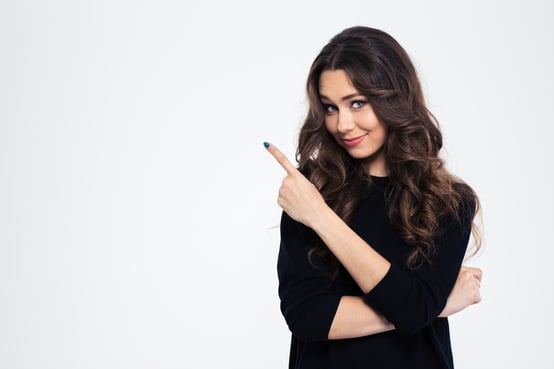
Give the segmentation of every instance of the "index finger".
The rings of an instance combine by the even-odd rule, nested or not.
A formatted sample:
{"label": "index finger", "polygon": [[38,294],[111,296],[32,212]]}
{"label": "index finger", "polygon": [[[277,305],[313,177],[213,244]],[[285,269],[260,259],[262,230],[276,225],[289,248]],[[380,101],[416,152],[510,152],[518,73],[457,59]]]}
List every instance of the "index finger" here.
{"label": "index finger", "polygon": [[269,153],[271,154],[284,169],[288,175],[292,175],[297,173],[298,171],[296,168],[279,149],[275,146],[264,141],[264,145]]}

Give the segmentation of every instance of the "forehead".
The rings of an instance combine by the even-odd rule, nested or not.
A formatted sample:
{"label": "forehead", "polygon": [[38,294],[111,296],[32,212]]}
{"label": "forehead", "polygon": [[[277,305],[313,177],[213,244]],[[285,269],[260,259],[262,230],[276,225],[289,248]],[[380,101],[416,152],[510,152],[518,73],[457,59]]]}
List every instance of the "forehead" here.
{"label": "forehead", "polygon": [[347,95],[358,92],[353,85],[351,80],[348,76],[344,70],[327,70],[322,72],[319,79],[319,89],[320,95],[333,99],[339,99]]}

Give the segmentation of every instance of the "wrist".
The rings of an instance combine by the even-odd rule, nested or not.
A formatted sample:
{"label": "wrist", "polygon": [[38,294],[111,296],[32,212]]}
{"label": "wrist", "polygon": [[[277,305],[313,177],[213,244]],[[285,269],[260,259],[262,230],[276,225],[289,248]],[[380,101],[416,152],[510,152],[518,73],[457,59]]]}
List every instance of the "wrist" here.
{"label": "wrist", "polygon": [[310,219],[308,219],[307,226],[314,230],[316,233],[320,233],[319,231],[327,229],[332,226],[332,222],[340,218],[325,202],[318,209],[312,212]]}

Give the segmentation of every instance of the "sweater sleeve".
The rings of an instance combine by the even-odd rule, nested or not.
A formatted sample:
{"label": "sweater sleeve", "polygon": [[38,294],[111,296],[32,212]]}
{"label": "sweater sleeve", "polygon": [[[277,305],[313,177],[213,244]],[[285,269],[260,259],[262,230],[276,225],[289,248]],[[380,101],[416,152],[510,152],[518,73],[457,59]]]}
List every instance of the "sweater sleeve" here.
{"label": "sweater sleeve", "polygon": [[475,210],[475,204],[463,201],[459,207],[459,221],[452,216],[445,219],[441,222],[441,232],[435,241],[436,251],[429,266],[416,271],[407,270],[396,265],[392,264],[384,278],[368,293],[364,297],[365,301],[384,315],[396,328],[400,332],[407,334],[413,334],[432,323],[445,307],[447,299],[455,283],[465,255],[471,231],[471,225]]}
{"label": "sweater sleeve", "polygon": [[305,342],[326,340],[340,300],[342,296],[334,291],[332,281],[325,263],[315,257],[312,264],[308,258],[308,250],[314,245],[306,237],[310,229],[295,221],[283,212],[281,220],[281,239],[277,267],[279,282],[279,296],[281,300],[281,310],[289,328],[293,334]]}

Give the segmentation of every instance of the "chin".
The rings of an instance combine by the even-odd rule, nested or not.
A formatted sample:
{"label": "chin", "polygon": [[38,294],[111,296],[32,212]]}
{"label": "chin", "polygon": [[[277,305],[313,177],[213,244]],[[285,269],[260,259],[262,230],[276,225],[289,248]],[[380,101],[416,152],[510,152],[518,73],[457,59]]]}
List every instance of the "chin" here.
{"label": "chin", "polygon": [[369,159],[376,155],[380,150],[365,150],[357,149],[347,148],[345,149],[350,156],[355,159],[362,160]]}

